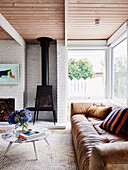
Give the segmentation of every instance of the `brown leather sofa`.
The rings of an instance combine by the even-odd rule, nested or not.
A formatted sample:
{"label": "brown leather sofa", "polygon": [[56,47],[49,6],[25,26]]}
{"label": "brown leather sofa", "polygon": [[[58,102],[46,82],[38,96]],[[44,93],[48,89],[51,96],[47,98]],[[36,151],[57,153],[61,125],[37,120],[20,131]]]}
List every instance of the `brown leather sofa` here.
{"label": "brown leather sofa", "polygon": [[95,118],[96,117],[86,117],[85,114],[87,110],[87,108],[91,105],[93,105],[93,103],[72,103],[71,106],[71,130],[73,138],[74,146],[76,154],[77,161],[79,169],[80,170],[128,170],[128,138],[127,138],[123,136],[117,136],[107,131],[100,128],[99,125],[103,120]]}

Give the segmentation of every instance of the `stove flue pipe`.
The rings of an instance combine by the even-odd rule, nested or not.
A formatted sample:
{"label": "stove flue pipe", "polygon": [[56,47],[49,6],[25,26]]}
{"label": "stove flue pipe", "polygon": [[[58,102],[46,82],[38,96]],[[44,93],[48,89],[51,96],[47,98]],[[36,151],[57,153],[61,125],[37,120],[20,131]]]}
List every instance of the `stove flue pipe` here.
{"label": "stove flue pipe", "polygon": [[41,37],[36,39],[40,42],[41,50],[41,54],[42,62],[41,60],[42,64],[42,86],[50,85],[49,84],[49,50],[50,42],[54,40],[53,39],[46,37]]}

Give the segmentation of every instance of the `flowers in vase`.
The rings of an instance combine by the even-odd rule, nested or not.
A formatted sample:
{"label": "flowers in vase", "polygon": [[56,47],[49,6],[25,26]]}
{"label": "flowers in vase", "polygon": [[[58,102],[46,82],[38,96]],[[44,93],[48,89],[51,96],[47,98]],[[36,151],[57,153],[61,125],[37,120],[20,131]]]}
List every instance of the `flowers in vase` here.
{"label": "flowers in vase", "polygon": [[15,129],[16,129],[20,126],[22,126],[22,130],[27,129],[28,125],[28,121],[32,120],[32,116],[30,111],[26,109],[21,109],[23,110],[18,111],[20,110],[17,110],[8,115],[8,121],[10,125],[15,124]]}

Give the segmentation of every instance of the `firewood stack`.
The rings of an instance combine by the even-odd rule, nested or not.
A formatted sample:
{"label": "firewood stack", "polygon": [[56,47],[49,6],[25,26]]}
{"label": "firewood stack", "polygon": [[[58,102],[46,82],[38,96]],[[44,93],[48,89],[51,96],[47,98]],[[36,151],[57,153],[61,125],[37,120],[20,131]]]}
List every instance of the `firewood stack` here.
{"label": "firewood stack", "polygon": [[0,99],[0,121],[8,121],[8,115],[14,111],[14,99]]}

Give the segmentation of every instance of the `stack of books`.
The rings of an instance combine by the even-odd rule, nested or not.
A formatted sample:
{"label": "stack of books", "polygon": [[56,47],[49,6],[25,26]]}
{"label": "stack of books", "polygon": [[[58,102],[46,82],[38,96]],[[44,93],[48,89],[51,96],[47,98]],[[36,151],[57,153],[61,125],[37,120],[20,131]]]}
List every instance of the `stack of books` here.
{"label": "stack of books", "polygon": [[34,131],[26,132],[19,134],[19,138],[21,138],[25,140],[29,140],[37,138],[45,135],[45,132],[41,132],[41,131],[36,130]]}

